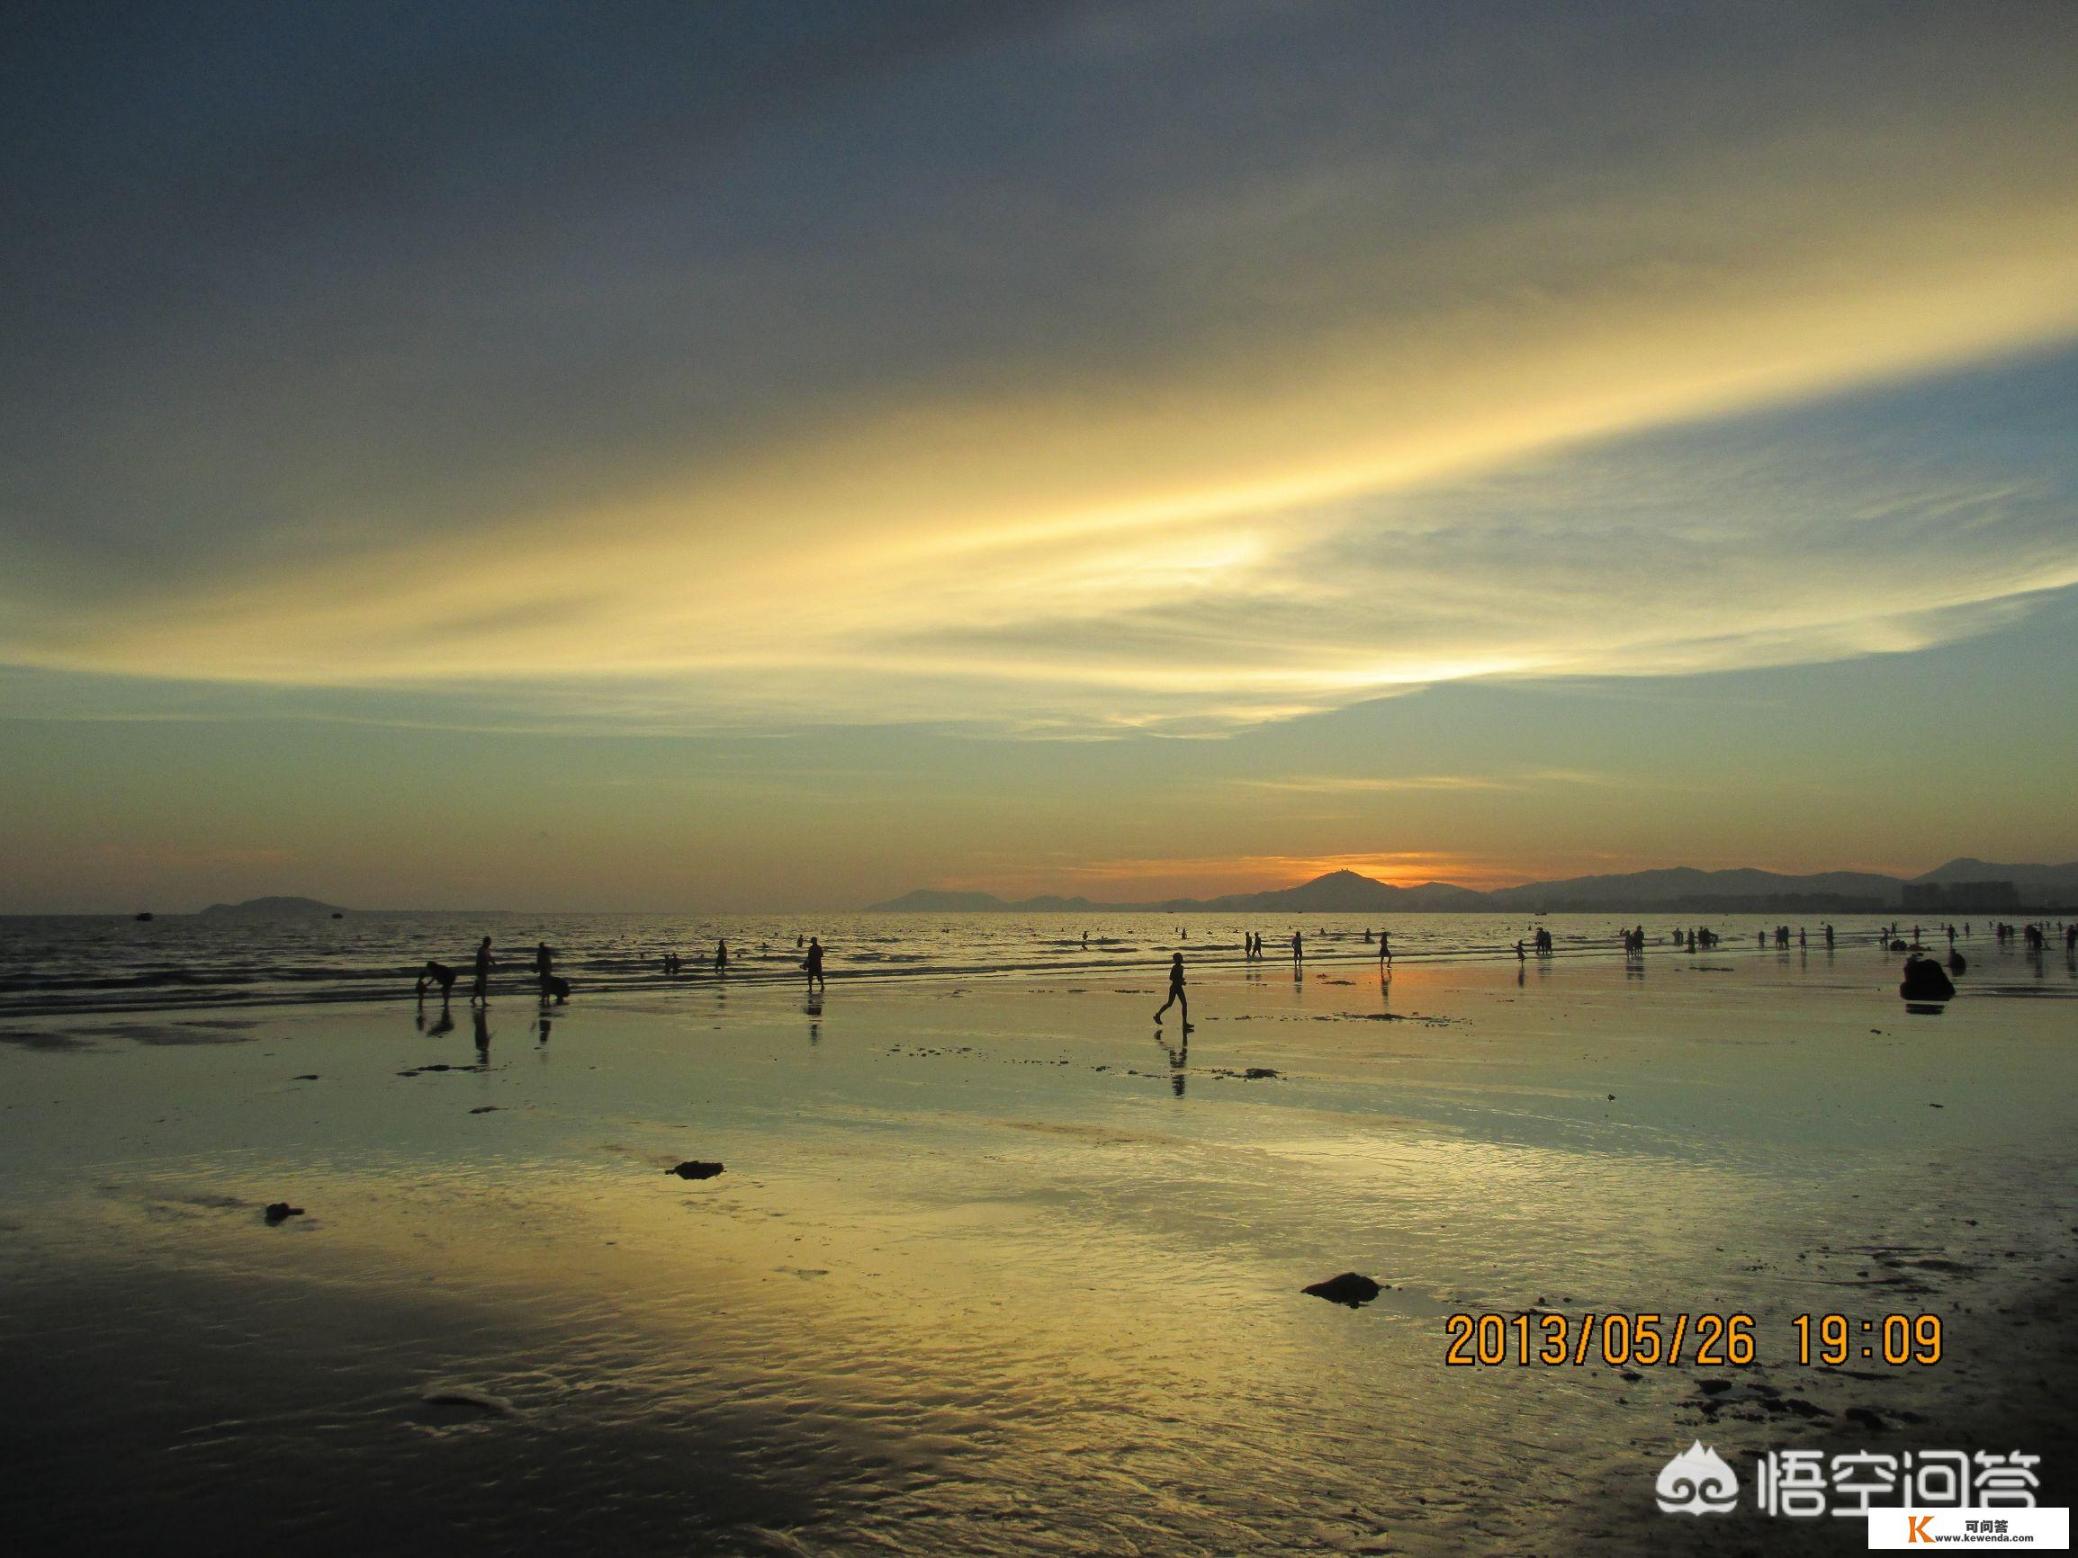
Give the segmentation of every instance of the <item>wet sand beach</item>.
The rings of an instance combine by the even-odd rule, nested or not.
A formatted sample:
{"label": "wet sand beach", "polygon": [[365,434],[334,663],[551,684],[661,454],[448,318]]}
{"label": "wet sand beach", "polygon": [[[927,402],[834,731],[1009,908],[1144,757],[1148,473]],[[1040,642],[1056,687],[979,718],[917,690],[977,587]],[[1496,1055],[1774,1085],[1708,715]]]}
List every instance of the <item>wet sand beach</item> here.
{"label": "wet sand beach", "polygon": [[[38,1552],[153,1545],[174,1518],[222,1550],[548,1551],[650,1543],[731,1551],[1862,1551],[1859,1521],[1697,1521],[1653,1509],[1657,1469],[1698,1436],[1729,1458],[1802,1445],[2027,1450],[2044,1455],[2042,1503],[2069,1503],[2071,1447],[2053,1409],[2074,1383],[2058,1317],[2078,1241],[2073,974],[2061,957],[1992,959],[1940,1017],[1906,1014],[1892,959],[1656,950],[1644,960],[1402,961],[1386,984],[1368,963],[1191,964],[1192,1033],[1152,1024],[1167,959],[1102,970],[846,982],[812,1004],[789,982],[620,991],[549,1008],[501,994],[480,1029],[461,1000],[438,1033],[438,1001],[11,1016],[0,1026],[5,1524]],[[1752,1367],[1447,1366],[1449,1315],[1752,1314]],[[1939,1315],[1945,1350],[1935,1365],[1799,1365],[1794,1315]],[[1345,1271],[1376,1279],[1378,1299],[1352,1310],[1300,1291]],[[686,1159],[725,1165],[704,1180],[669,1173]]]}

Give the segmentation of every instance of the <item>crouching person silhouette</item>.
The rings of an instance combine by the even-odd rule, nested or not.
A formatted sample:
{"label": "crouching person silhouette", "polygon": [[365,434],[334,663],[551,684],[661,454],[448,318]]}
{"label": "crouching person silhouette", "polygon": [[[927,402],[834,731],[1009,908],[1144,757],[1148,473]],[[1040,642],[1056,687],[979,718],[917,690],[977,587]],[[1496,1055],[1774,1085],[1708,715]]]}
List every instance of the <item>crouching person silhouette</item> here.
{"label": "crouching person silhouette", "polygon": [[449,1001],[457,976],[456,971],[449,966],[428,959],[417,981],[416,992],[418,999],[423,1000],[429,988],[436,985],[439,989],[443,1003]]}

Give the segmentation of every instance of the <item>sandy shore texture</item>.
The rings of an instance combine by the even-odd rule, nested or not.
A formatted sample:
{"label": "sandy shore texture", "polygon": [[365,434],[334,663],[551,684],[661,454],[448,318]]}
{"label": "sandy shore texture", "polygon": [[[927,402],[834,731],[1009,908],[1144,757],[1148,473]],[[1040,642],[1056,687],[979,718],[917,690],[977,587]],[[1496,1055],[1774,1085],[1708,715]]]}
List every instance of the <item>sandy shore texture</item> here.
{"label": "sandy shore texture", "polygon": [[[501,997],[480,1028],[465,1005],[318,1007],[13,1021],[0,1031],[1,1521],[27,1552],[161,1550],[173,1528],[215,1550],[397,1551],[1453,1552],[1861,1552],[1859,1521],[1660,1515],[1653,1476],[1697,1437],[1742,1468],[1768,1448],[2021,1450],[2042,1455],[2043,1503],[2072,1503],[2070,1295],[2078,1238],[2078,979],[2061,959],[1990,965],[1941,1016],[1907,1014],[1892,961],[1870,953],[1575,959],[1558,966],[1426,965],[1192,970],[1193,1033],[1151,1022],[1164,971],[845,985],[812,1004],[787,987],[610,995],[551,1010]],[[1446,1366],[1448,1315],[1752,1314],[1751,1367]],[[1799,1365],[1794,1315],[1939,1315],[1945,1351],[1934,1366]],[[1384,1288],[1354,1310],[1300,1292],[1348,1270]],[[685,1159],[726,1165],[704,1180],[667,1172]]]}

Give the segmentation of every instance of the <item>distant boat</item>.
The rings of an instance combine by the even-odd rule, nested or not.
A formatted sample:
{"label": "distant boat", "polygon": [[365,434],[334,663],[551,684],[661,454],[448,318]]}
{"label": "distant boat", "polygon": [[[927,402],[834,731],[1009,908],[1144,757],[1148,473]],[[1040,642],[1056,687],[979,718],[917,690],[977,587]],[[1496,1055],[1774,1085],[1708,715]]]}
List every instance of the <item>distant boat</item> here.
{"label": "distant boat", "polygon": [[333,911],[330,917],[335,920],[343,919],[343,913],[339,911]]}
{"label": "distant boat", "polygon": [[148,911],[135,913],[134,919],[139,922],[148,922],[154,919],[154,914]]}

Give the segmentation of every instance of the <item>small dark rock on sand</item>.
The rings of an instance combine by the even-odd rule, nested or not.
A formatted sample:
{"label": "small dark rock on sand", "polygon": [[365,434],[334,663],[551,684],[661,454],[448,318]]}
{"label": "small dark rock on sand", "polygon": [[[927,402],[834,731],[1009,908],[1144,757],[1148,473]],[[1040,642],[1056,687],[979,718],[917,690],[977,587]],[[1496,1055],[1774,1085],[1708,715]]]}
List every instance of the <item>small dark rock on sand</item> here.
{"label": "small dark rock on sand", "polygon": [[305,1215],[305,1209],[290,1204],[284,1201],[270,1204],[265,1209],[264,1215],[266,1223],[271,1226],[277,1225],[292,1217]]}
{"label": "small dark rock on sand", "polygon": [[724,1165],[718,1162],[687,1160],[666,1171],[685,1180],[702,1180],[714,1177],[724,1172]]}
{"label": "small dark rock on sand", "polygon": [[1302,1290],[1305,1294],[1318,1297],[1355,1309],[1377,1298],[1382,1290],[1379,1284],[1370,1278],[1351,1272],[1347,1272],[1330,1279],[1308,1286]]}
{"label": "small dark rock on sand", "polygon": [[516,1409],[510,1400],[475,1387],[464,1385],[447,1385],[432,1387],[420,1397],[425,1406],[471,1411],[489,1416],[515,1416]]}

